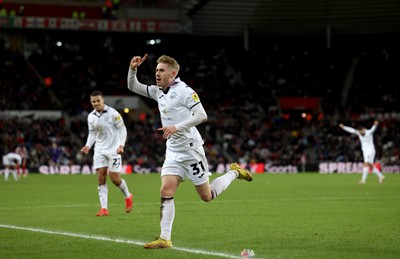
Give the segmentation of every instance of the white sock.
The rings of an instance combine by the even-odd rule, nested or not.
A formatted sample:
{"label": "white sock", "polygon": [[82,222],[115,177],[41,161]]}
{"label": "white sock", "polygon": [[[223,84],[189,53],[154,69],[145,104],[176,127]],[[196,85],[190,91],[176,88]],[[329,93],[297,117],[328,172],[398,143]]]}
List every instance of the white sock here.
{"label": "white sock", "polygon": [[10,171],[12,172],[15,182],[16,181],[18,181],[18,177],[17,172],[15,169]]}
{"label": "white sock", "polygon": [[128,198],[130,194],[128,187],[125,180],[123,178],[121,182],[121,183],[118,187],[122,192],[124,194],[125,198]]}
{"label": "white sock", "polygon": [[234,171],[236,170],[231,170],[221,176],[216,178],[210,185],[212,193],[213,199],[214,199],[228,187],[234,179],[235,180],[238,176],[238,172]]}
{"label": "white sock", "polygon": [[166,240],[171,240],[171,236],[172,228],[173,223],[175,214],[175,208],[174,201],[173,197],[162,197],[161,199],[160,214],[160,220],[161,232],[160,237]]}
{"label": "white sock", "polygon": [[4,177],[5,181],[8,181],[9,175],[9,170],[7,167],[4,172]]}
{"label": "white sock", "polygon": [[99,185],[98,188],[98,193],[101,206],[101,208],[107,209],[108,207],[108,189],[107,184],[103,185]]}
{"label": "white sock", "polygon": [[373,168],[372,172],[380,178],[383,178],[384,177],[382,173],[379,171],[377,167],[373,166]]}
{"label": "white sock", "polygon": [[363,170],[362,177],[361,181],[366,182],[367,177],[369,172],[369,167],[363,167]]}

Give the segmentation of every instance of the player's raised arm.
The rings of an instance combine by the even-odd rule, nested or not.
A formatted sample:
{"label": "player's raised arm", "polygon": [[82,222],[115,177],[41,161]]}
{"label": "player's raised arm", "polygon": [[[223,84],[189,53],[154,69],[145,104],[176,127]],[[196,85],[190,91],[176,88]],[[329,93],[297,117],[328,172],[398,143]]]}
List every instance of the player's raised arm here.
{"label": "player's raised arm", "polygon": [[146,85],[139,82],[137,78],[137,69],[147,58],[148,54],[146,54],[142,57],[138,56],[135,56],[131,59],[128,74],[127,83],[128,81],[127,87],[130,91],[134,92],[143,96],[148,97],[148,90]]}
{"label": "player's raised arm", "polygon": [[347,132],[354,134],[358,133],[357,132],[357,130],[351,127],[347,126],[345,126],[345,125],[341,123],[339,126],[344,130]]}
{"label": "player's raised arm", "polygon": [[142,57],[138,56],[134,56],[131,60],[130,65],[130,69],[132,70],[136,70],[138,66],[139,67],[147,58],[148,54],[146,54]]}

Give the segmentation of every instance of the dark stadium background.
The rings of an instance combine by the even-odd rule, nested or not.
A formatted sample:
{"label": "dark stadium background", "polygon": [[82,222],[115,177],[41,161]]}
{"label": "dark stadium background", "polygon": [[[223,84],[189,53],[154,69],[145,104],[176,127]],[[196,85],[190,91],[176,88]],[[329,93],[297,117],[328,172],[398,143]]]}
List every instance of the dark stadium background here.
{"label": "dark stadium background", "polygon": [[[155,59],[160,55],[165,54],[175,57],[181,65],[180,77],[197,91],[210,119],[199,128],[204,138],[209,162],[214,171],[233,161],[250,165],[260,171],[286,172],[319,171],[321,163],[346,165],[346,171],[356,170],[363,158],[358,140],[338,127],[341,122],[354,127],[363,125],[369,128],[375,119],[381,122],[374,136],[378,159],[386,173],[399,172],[400,121],[399,104],[399,90],[400,2],[395,0],[279,1],[191,0],[123,1],[107,10],[103,8],[105,0],[23,1],[3,1],[0,5],[0,155],[12,151],[19,145],[24,144],[29,152],[28,167],[31,172],[38,172],[41,165],[57,171],[60,166],[91,165],[91,156],[81,156],[79,152],[87,137],[86,115],[92,109],[88,97],[92,90],[99,89],[108,97],[117,96],[128,104],[135,95],[127,89],[126,83],[129,61],[133,55],[150,54],[149,59],[140,67],[138,75],[140,80],[149,84],[154,83]],[[120,106],[129,133],[123,161],[137,172],[155,172],[162,165],[165,143],[155,130],[160,122],[155,102],[139,98],[137,106],[126,114]]]}

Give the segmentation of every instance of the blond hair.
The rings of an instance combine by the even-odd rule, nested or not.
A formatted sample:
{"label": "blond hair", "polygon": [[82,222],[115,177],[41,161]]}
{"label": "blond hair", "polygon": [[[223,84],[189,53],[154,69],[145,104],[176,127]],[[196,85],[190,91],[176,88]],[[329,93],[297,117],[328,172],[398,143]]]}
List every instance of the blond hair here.
{"label": "blond hair", "polygon": [[172,69],[176,71],[176,74],[178,74],[180,67],[180,66],[177,61],[173,58],[169,56],[165,55],[163,55],[158,58],[157,63],[162,63],[166,64],[171,67],[172,67]]}

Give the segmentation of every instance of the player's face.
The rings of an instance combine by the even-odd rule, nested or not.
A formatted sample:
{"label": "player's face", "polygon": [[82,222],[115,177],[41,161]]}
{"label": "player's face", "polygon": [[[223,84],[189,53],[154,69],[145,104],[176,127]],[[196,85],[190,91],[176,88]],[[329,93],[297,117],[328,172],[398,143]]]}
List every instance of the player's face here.
{"label": "player's face", "polygon": [[156,84],[164,89],[170,86],[175,77],[175,73],[170,66],[164,63],[158,63],[157,67],[156,68]]}
{"label": "player's face", "polygon": [[362,136],[365,135],[365,129],[360,129],[359,131]]}
{"label": "player's face", "polygon": [[100,95],[96,95],[98,96],[91,96],[90,99],[92,105],[94,109],[98,112],[102,112],[104,108],[104,100],[102,96]]}

